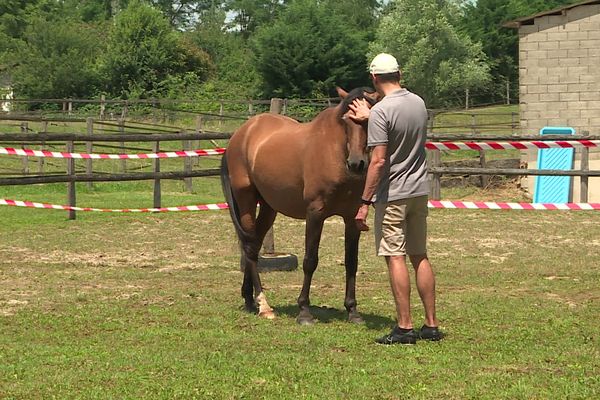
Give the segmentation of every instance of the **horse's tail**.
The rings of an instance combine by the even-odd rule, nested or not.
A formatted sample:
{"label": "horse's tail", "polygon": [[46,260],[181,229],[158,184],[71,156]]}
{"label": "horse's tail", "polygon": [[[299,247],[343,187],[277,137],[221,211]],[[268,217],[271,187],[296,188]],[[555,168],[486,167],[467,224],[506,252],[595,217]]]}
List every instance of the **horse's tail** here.
{"label": "horse's tail", "polygon": [[238,206],[236,201],[233,195],[226,156],[223,154],[221,162],[220,175],[221,180],[222,188],[229,210],[231,218],[233,222],[236,233],[239,239],[243,242],[248,235],[242,228],[241,223]]}

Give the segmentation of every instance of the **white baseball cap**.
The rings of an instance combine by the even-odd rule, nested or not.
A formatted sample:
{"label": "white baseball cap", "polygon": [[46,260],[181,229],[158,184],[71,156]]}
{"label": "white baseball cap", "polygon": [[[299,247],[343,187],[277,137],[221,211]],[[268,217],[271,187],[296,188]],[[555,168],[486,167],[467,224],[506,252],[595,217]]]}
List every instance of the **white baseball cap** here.
{"label": "white baseball cap", "polygon": [[375,74],[382,74],[398,72],[399,70],[399,66],[396,58],[389,54],[385,53],[380,53],[373,59],[370,65],[369,69],[370,73]]}

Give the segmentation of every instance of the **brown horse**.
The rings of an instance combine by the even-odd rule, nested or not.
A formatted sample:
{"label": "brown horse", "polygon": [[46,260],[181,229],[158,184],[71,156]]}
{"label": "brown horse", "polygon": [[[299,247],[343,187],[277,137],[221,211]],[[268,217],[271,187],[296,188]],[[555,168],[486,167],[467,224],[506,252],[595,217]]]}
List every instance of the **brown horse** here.
{"label": "brown horse", "polygon": [[[261,114],[250,119],[239,128],[231,138],[221,166],[221,180],[234,225],[241,244],[241,263],[245,274],[241,290],[247,310],[269,319],[274,318],[274,314],[266,299],[257,270],[257,259],[264,238],[279,212],[290,217],[306,220],[305,249],[303,264],[304,280],[298,303],[300,310],[297,320],[299,324],[312,324],[314,320],[309,309],[309,294],[312,277],[318,263],[318,249],[325,219],[334,215],[340,215],[345,221],[345,249],[346,291],[344,304],[351,322],[363,322],[357,310],[355,287],[358,258],[359,231],[354,220],[360,201],[368,165],[366,126],[354,122],[347,117],[348,107],[355,98],[365,98],[373,105],[378,95],[362,87],[348,93],[338,87],[338,93],[343,99],[341,103],[322,112],[311,122],[301,123],[284,116],[273,114]],[[257,203],[261,205],[256,218]]]}

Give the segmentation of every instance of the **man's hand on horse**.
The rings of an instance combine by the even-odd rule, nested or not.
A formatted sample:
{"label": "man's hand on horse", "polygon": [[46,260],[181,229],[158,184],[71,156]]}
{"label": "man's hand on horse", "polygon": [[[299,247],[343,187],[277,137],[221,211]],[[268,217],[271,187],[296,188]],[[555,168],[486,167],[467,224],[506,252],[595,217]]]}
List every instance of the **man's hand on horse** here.
{"label": "man's hand on horse", "polygon": [[356,216],[355,215],[355,220],[357,227],[360,231],[368,231],[370,227],[366,224],[366,220],[368,215],[368,205],[362,205],[358,210]]}
{"label": "man's hand on horse", "polygon": [[370,109],[369,104],[365,99],[356,99],[349,105],[349,109],[353,112],[348,114],[348,117],[357,123],[361,123],[367,121],[369,117],[370,113]]}

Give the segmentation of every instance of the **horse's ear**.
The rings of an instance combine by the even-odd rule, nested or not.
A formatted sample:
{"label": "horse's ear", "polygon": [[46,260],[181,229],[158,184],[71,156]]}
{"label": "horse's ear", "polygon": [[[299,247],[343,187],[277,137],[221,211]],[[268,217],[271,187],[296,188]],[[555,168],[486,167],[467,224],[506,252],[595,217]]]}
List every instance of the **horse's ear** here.
{"label": "horse's ear", "polygon": [[348,92],[347,92],[343,89],[340,87],[336,87],[336,90],[339,96],[343,99],[348,96]]}
{"label": "horse's ear", "polygon": [[369,92],[365,91],[363,93],[365,97],[372,99],[375,103],[376,103],[381,99],[379,94],[377,91],[373,92]]}

